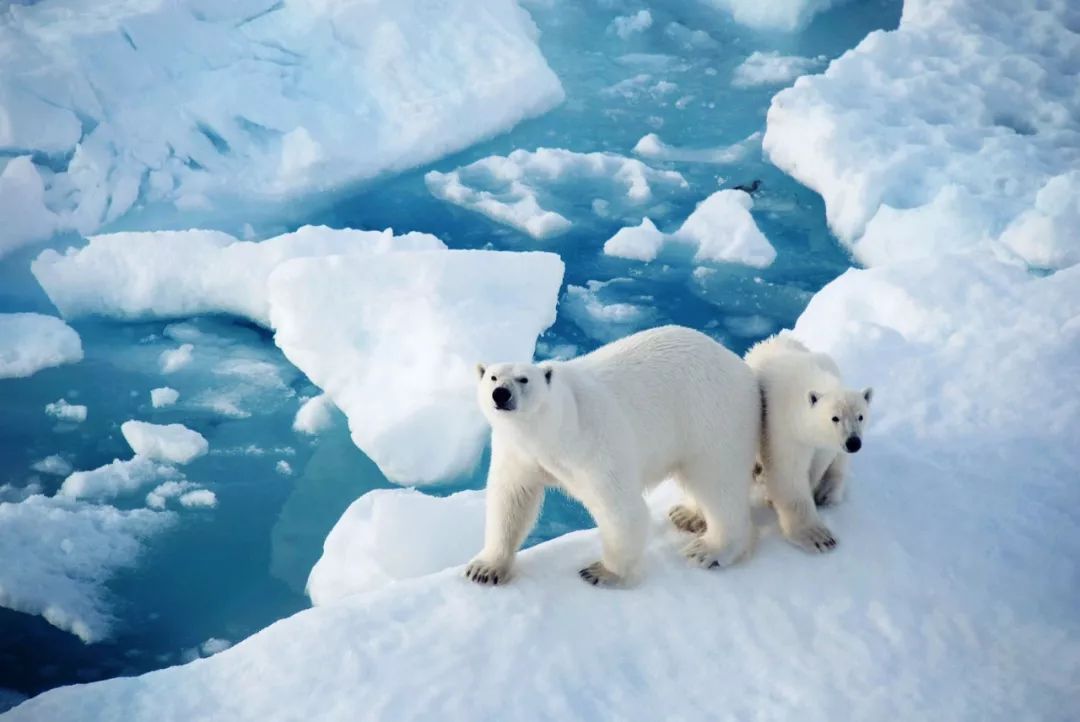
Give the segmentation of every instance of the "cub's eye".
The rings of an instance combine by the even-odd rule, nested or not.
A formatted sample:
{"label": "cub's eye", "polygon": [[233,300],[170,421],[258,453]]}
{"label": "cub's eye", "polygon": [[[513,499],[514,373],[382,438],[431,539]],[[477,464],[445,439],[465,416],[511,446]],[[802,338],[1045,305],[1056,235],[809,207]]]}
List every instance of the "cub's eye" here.
{"label": "cub's eye", "polygon": [[832,420],[833,423],[839,423],[840,420],[839,417],[835,416],[833,416],[831,420]]}
{"label": "cub's eye", "polygon": [[858,417],[858,421],[863,421],[863,415],[859,415]]}
{"label": "cub's eye", "polygon": [[527,384],[528,382],[528,378],[524,377],[520,377],[516,379],[518,383],[523,384]]}
{"label": "cub's eye", "polygon": [[491,378],[492,381],[496,381],[497,379],[495,375],[492,375]]}

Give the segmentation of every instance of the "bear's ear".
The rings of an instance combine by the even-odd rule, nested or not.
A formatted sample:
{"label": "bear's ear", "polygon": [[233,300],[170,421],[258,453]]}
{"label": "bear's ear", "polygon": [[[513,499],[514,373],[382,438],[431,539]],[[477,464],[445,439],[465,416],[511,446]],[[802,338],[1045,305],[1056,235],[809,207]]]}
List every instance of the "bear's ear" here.
{"label": "bear's ear", "polygon": [[862,395],[866,403],[868,404],[871,402],[873,395],[873,391],[872,387],[867,387],[862,391]]}
{"label": "bear's ear", "polygon": [[482,379],[486,371],[486,366],[482,363],[476,363],[476,369],[478,374],[478,378]]}
{"label": "bear's ear", "polygon": [[820,398],[818,392],[810,391],[808,395],[809,402],[811,407],[815,406],[819,399]]}
{"label": "bear's ear", "polygon": [[544,375],[546,382],[550,385],[553,369],[549,366],[544,368]]}

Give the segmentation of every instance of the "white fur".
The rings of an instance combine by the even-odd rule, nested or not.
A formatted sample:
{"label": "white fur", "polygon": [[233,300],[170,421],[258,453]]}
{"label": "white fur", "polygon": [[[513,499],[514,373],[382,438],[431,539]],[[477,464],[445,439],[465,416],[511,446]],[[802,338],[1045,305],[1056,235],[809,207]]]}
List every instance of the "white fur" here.
{"label": "white fur", "polygon": [[[691,560],[705,567],[730,565],[749,551],[752,539],[749,495],[760,424],[760,395],[752,372],[740,358],[705,335],[686,328],[669,326],[636,333],[571,361],[482,366],[477,399],[492,428],[492,459],[487,485],[487,514],[485,547],[465,571],[467,576],[482,583],[497,583],[507,580],[516,551],[536,520],[545,486],[558,486],[582,502],[596,521],[603,546],[602,560],[579,572],[588,583],[619,583],[637,573],[650,522],[642,492],[673,476],[705,518],[708,528],[684,551]],[[514,410],[498,410],[492,394],[499,387],[511,390],[515,404]]]}
{"label": "white fur", "polygon": [[835,539],[818,514],[816,506],[835,504],[842,498],[847,462],[846,444],[861,442],[862,429],[869,420],[870,389],[856,391],[843,388],[838,367],[828,355],[812,352],[791,336],[780,335],[761,341],[747,352],[746,361],[756,375],[761,388],[764,415],[759,461],[767,494],[778,514],[781,530],[790,541],[810,551],[829,551],[836,545]]}

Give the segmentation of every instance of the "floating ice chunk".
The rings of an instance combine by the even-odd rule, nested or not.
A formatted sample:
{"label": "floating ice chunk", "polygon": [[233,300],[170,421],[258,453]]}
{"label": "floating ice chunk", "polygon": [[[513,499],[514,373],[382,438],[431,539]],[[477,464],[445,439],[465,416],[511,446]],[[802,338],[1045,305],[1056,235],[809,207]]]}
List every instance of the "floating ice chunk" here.
{"label": "floating ice chunk", "polygon": [[651,13],[648,9],[643,9],[631,15],[623,16],[616,16],[608,30],[614,33],[623,39],[627,39],[636,34],[643,32],[652,26],[653,20]]}
{"label": "floating ice chunk", "polygon": [[62,398],[57,401],[49,403],[45,407],[45,413],[50,416],[59,420],[72,423],[82,423],[87,417],[87,407],[84,405],[73,405]]}
{"label": "floating ice chunk", "polygon": [[648,262],[654,260],[659,254],[666,241],[667,235],[657,229],[651,220],[646,217],[639,226],[622,228],[604,243],[603,250],[606,255]]}
{"label": "floating ice chunk", "polygon": [[159,387],[151,390],[151,403],[154,408],[160,408],[173,405],[179,399],[179,392],[171,387]]}
{"label": "floating ice chunk", "polygon": [[291,476],[293,472],[292,466],[285,460],[279,460],[275,465],[275,471],[280,474],[284,476]]}
{"label": "floating ice chunk", "polygon": [[824,197],[830,227],[864,264],[873,265],[966,250],[1017,255],[1030,266],[1058,268],[1076,261],[1080,239],[1075,232],[1076,169],[1080,166],[1080,91],[1075,81],[1076,18],[1070,2],[1052,2],[1042,6],[963,0],[943,4],[925,0],[906,2],[899,30],[874,33],[833,63],[825,75],[805,77],[772,99],[763,147],[770,160]]}
{"label": "floating ice chunk", "polygon": [[[56,215],[46,207],[44,199],[45,189],[41,176],[28,155],[10,159],[0,170],[0,217],[5,221],[0,227],[0,258],[9,252],[28,243],[48,238],[56,229],[58,222]],[[0,95],[0,147],[11,147],[3,142],[5,131],[3,99]]]}
{"label": "floating ice chunk", "polygon": [[277,265],[290,258],[349,253],[373,254],[399,250],[432,250],[446,247],[434,236],[417,232],[395,237],[392,231],[337,230],[324,227],[305,226],[296,231],[259,242],[239,241],[225,233],[201,230],[116,233],[91,237],[86,247],[61,254],[46,249],[32,264],[33,273],[57,308],[68,318],[96,315],[125,319],[152,318],[175,318],[206,314],[232,314],[267,326],[266,280]]}
{"label": "floating ice chunk", "polygon": [[444,498],[430,496],[413,489],[381,489],[368,492],[351,504],[327,536],[322,555],[310,573],[306,590],[314,605],[320,606],[334,603],[352,595],[381,588],[398,581],[424,576],[467,562],[484,544],[484,491],[463,491]]}
{"label": "floating ice chunk", "polygon": [[153,460],[173,463],[183,465],[206,453],[208,449],[208,443],[202,435],[180,424],[161,425],[135,420],[130,420],[121,424],[121,432],[135,454]]}
{"label": "floating ice chunk", "polygon": [[402,483],[431,483],[472,469],[484,444],[485,425],[474,400],[476,362],[531,359],[537,335],[552,323],[564,266],[556,254],[477,251],[439,251],[389,254],[367,257],[346,256],[295,260],[282,265],[270,279],[270,319],[276,331],[275,341],[287,358],[320,387],[347,416],[353,440],[390,479]]}
{"label": "floating ice chunk", "polygon": [[732,86],[743,88],[767,85],[788,85],[797,78],[821,67],[827,61],[824,56],[813,57],[787,56],[774,51],[765,52],[755,51],[733,70]]}
{"label": "floating ice chunk", "polygon": [[193,358],[194,345],[188,343],[182,345],[175,349],[167,350],[162,352],[159,357],[159,366],[163,374],[171,374],[189,365]]}
{"label": "floating ice chunk", "polygon": [[563,311],[580,328],[592,338],[604,342],[615,340],[650,325],[655,319],[655,311],[649,306],[622,300],[607,301],[603,299],[617,294],[618,289],[630,283],[630,279],[613,279],[606,282],[588,281],[586,286],[568,285],[562,304]]}
{"label": "floating ice chunk", "polygon": [[35,313],[0,313],[0,378],[27,377],[42,369],[83,360],[83,351],[79,336],[72,328],[58,318]]}
{"label": "floating ice chunk", "polygon": [[[235,205],[265,213],[284,197],[313,193],[430,161],[510,128],[519,121],[550,109],[563,98],[561,86],[536,46],[537,29],[514,0],[488,0],[480,13],[471,0],[450,0],[429,6],[424,0],[208,3],[198,0],[158,3],[117,0],[74,0],[61,6],[35,2],[0,15],[0,47],[6,48],[4,77],[0,78],[0,148],[25,150],[48,168],[49,184],[42,207],[40,178],[12,170],[21,192],[0,189],[0,215],[8,220],[4,230],[34,223],[37,238],[55,211],[62,226],[88,233],[139,205],[171,204],[191,212],[210,212]],[[21,196],[35,201],[17,214],[3,213],[4,204]]]}
{"label": "floating ice chunk", "polygon": [[154,509],[164,509],[169,499],[175,498],[188,491],[196,488],[195,483],[185,480],[178,481],[166,481],[147,494],[145,502],[147,506]]}
{"label": "floating ice chunk", "polygon": [[129,460],[117,460],[92,470],[73,472],[66,478],[58,491],[58,495],[74,499],[82,498],[97,499],[111,498],[129,493],[151,484],[172,480],[183,480],[183,474],[168,464],[162,464],[148,458],[137,456]]}
{"label": "floating ice chunk", "polygon": [[189,508],[199,507],[206,508],[212,508],[216,506],[217,502],[217,498],[215,493],[209,490],[203,489],[199,489],[182,494],[179,498],[179,501],[182,506]]}
{"label": "floating ice chunk", "polygon": [[694,162],[724,164],[740,162],[760,146],[762,133],[755,132],[743,140],[728,146],[701,149],[673,147],[663,142],[657,134],[651,133],[642,137],[634,147],[633,152],[638,155],[652,160]]}
{"label": "floating ice chunk", "polygon": [[581,187],[587,184],[589,192],[605,196],[619,210],[628,207],[640,207],[653,201],[655,189],[667,195],[689,187],[682,175],[674,171],[656,170],[637,160],[610,153],[578,153],[562,149],[539,148],[535,151],[515,150],[508,156],[490,156],[447,173],[432,171],[426,174],[425,181],[432,194],[443,200],[480,213],[495,221],[518,229],[535,238],[542,239],[565,232],[573,225],[562,213],[542,207],[540,197],[571,207],[580,201]]}
{"label": "floating ice chunk", "polygon": [[738,23],[757,30],[775,30],[793,32],[801,29],[807,25],[815,15],[832,7],[843,3],[848,0],[771,0],[764,2],[757,0],[706,0],[711,4],[731,14],[732,18]]}
{"label": "floating ice chunk", "polygon": [[306,400],[298,410],[293,423],[293,429],[300,432],[313,435],[320,433],[331,425],[333,402],[327,394],[323,393]]}
{"label": "floating ice chunk", "polygon": [[19,503],[0,503],[0,557],[6,561],[0,568],[0,606],[26,613],[41,615],[52,625],[74,634],[87,643],[96,642],[108,636],[112,622],[108,609],[105,583],[114,572],[134,565],[144,540],[172,523],[173,515],[145,510],[121,511],[109,506],[100,506],[41,496],[33,496]]}
{"label": "floating ice chunk", "polygon": [[32,470],[51,475],[67,477],[73,470],[71,463],[60,455],[54,454],[34,463],[31,467]]}
{"label": "floating ice chunk", "polygon": [[769,266],[777,256],[775,250],[758,228],[750,212],[753,202],[749,194],[742,191],[728,189],[716,192],[700,203],[678,230],[671,234],[661,233],[647,217],[640,226],[621,229],[604,244],[604,253],[613,256],[646,261],[655,260],[667,242],[688,245],[695,249],[694,262],[722,262],[739,263],[759,268]]}

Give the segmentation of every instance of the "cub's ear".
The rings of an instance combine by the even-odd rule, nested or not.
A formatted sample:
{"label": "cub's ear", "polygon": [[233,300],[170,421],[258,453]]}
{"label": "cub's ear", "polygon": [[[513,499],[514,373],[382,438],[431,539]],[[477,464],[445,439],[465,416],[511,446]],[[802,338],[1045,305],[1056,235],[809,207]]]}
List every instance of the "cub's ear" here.
{"label": "cub's ear", "polygon": [[820,397],[818,393],[811,390],[808,395],[809,402],[811,407],[815,406],[818,401]]}
{"label": "cub's ear", "polygon": [[478,376],[478,378],[482,379],[486,371],[486,366],[482,363],[476,363],[476,369]]}
{"label": "cub's ear", "polygon": [[548,366],[543,368],[543,370],[545,381],[550,385],[551,380],[553,371],[552,367]]}
{"label": "cub's ear", "polygon": [[866,403],[868,404],[871,402],[873,395],[873,391],[872,387],[867,387],[862,391],[862,395]]}

